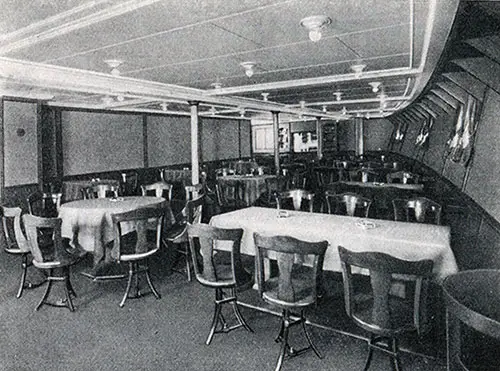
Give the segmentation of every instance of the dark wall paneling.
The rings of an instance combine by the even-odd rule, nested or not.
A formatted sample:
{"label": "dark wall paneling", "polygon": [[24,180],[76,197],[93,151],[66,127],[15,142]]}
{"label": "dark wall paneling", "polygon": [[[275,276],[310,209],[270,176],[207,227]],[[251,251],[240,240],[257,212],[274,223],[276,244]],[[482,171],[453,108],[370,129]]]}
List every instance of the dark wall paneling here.
{"label": "dark wall paneling", "polygon": [[390,121],[386,119],[371,119],[369,120],[364,120],[364,125],[365,151],[374,151],[386,149],[388,145],[390,137],[394,127]]}
{"label": "dark wall paneling", "polygon": [[401,153],[408,157],[413,158],[416,153],[415,142],[420,130],[420,122],[415,121],[410,123],[409,122],[404,139],[403,145],[401,151]]}
{"label": "dark wall paneling", "polygon": [[62,137],[64,157],[63,165],[64,175],[82,174],[115,170],[140,168],[144,166],[143,157],[143,144],[142,115],[134,115],[64,111],[62,115]]}
{"label": "dark wall paneling", "polygon": [[148,118],[148,138],[149,160],[149,166],[154,167],[178,164],[191,163],[191,140],[190,117],[164,116],[152,116]]}
{"label": "dark wall paneling", "polygon": [[251,134],[251,122],[248,120],[240,120],[240,135],[241,153],[241,157],[246,158],[251,156],[252,155]]}
{"label": "dark wall paneling", "polygon": [[38,183],[38,178],[39,174],[38,167],[38,152],[37,103],[17,102],[5,100],[4,105],[3,117],[4,119],[4,171],[5,187],[28,184],[33,184]]}
{"label": "dark wall paneling", "polygon": [[353,120],[342,122],[337,123],[337,132],[338,148],[339,152],[348,151],[354,151],[356,147],[355,134],[355,126]]}
{"label": "dark wall paneling", "polygon": [[495,92],[490,90],[483,103],[483,107],[478,129],[476,136],[476,149],[473,164],[465,190],[470,196],[498,220],[500,220],[500,189],[498,177],[500,173],[500,117],[498,113],[500,109],[500,95]]}
{"label": "dark wall paneling", "polygon": [[25,184],[27,185],[22,185],[4,188],[4,196],[3,205],[10,207],[21,207],[24,212],[28,212],[27,199],[29,195],[39,190],[39,184]]}
{"label": "dark wall paneling", "polygon": [[453,117],[441,117],[436,119],[429,135],[428,140],[428,147],[423,160],[425,164],[434,169],[439,173],[442,173],[444,162],[443,150],[449,137],[453,124]]}
{"label": "dark wall paneling", "polygon": [[459,188],[461,188],[465,174],[466,169],[463,163],[455,162],[451,161],[451,159],[447,159],[445,163],[442,175],[448,179],[456,186]]}

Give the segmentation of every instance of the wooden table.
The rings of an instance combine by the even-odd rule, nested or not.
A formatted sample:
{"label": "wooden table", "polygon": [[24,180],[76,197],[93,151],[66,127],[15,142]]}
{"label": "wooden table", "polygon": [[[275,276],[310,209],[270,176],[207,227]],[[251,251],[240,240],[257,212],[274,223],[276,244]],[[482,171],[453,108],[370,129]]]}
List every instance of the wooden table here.
{"label": "wooden table", "polygon": [[[411,260],[432,259],[434,263],[434,279],[439,282],[449,275],[458,272],[456,261],[450,246],[450,227],[427,224],[399,222],[387,220],[371,219],[295,211],[289,211],[289,218],[277,218],[277,210],[269,208],[251,207],[211,217],[210,224],[222,228],[242,228],[244,232],[241,244],[241,253],[255,256],[255,247],[252,234],[256,232],[267,235],[287,235],[308,241],[328,240],[329,244],[325,257],[323,269],[341,272],[341,266],[338,250],[339,244],[353,251],[375,251],[387,253],[402,259]],[[365,222],[376,227],[371,229],[364,227]]]}

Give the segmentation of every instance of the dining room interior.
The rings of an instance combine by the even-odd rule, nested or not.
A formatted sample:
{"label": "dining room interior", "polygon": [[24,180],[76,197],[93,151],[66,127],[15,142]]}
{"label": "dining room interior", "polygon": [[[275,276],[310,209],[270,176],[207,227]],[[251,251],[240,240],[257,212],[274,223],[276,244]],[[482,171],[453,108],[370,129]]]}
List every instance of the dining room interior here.
{"label": "dining room interior", "polygon": [[500,269],[499,137],[500,77],[500,2],[468,0],[349,0],[345,1],[251,0],[234,2],[158,0],[23,0],[5,3],[0,40],[0,196],[2,219],[0,266],[0,370],[257,370],[499,370],[500,328],[498,273]]}

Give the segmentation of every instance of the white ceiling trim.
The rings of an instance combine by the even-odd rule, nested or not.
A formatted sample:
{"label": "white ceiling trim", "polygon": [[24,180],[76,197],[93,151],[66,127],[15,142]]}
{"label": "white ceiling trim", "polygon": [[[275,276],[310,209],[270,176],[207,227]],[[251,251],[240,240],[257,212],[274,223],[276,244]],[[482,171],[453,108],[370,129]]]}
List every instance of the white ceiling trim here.
{"label": "white ceiling trim", "polygon": [[34,35],[25,38],[18,41],[12,42],[0,48],[0,54],[4,55],[12,51],[28,47],[43,41],[49,40],[68,33],[117,16],[133,11],[142,7],[150,5],[163,0],[131,0],[125,3],[111,6],[97,12],[52,28]]}

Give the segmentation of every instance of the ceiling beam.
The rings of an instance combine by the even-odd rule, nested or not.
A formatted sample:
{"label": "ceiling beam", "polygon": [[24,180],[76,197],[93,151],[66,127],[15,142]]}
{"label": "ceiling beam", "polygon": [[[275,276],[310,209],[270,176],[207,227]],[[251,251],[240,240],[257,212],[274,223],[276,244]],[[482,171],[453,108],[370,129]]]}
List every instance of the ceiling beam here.
{"label": "ceiling beam", "polygon": [[421,102],[428,106],[437,116],[445,116],[443,117],[449,116],[448,112],[440,107],[440,106],[431,100],[427,96],[423,98]]}
{"label": "ceiling beam", "polygon": [[[461,87],[450,81],[443,81],[441,82],[437,82],[437,85],[451,95],[458,101],[463,104],[466,104],[467,100],[467,98],[468,92],[461,88]],[[449,77],[444,75],[447,75],[445,74],[442,76]]]}
{"label": "ceiling beam", "polygon": [[455,72],[451,73],[446,73],[442,75],[462,88],[468,91],[477,99],[481,101],[484,99],[484,95],[487,88],[487,85],[473,76],[466,72]]}
{"label": "ceiling beam", "polygon": [[11,82],[49,89],[66,90],[91,94],[110,95],[114,96],[123,95],[123,97],[151,100],[160,100],[173,98],[187,101],[196,101],[233,107],[253,109],[266,112],[279,112],[297,115],[336,119],[342,119],[341,115],[303,108],[298,109],[278,103],[253,99],[236,97],[223,97],[206,95],[204,90],[191,88],[170,84],[166,84],[96,72],[18,60],[0,57],[0,83],[2,79]]}
{"label": "ceiling beam", "polygon": [[424,102],[420,102],[415,105],[418,107],[419,107],[424,111],[431,117],[435,119],[438,115],[426,104]]}
{"label": "ceiling beam", "polygon": [[437,96],[433,94],[429,94],[425,97],[432,102],[438,106],[445,112],[447,116],[452,116],[454,113],[454,108],[450,106],[438,96]]}
{"label": "ceiling beam", "polygon": [[415,108],[414,109],[422,115],[426,119],[433,118],[435,117],[431,115],[428,110],[423,108],[420,106],[416,104],[412,106]]}
{"label": "ceiling beam", "polygon": [[465,40],[465,43],[472,46],[485,55],[492,59],[498,63],[500,63],[500,36],[496,35],[488,36],[477,38]]}
{"label": "ceiling beam", "polygon": [[458,109],[459,105],[458,103],[459,103],[457,99],[444,90],[440,88],[434,88],[429,91],[439,97],[455,110]]}
{"label": "ceiling beam", "polygon": [[[497,92],[500,93],[500,65],[494,61],[486,57],[480,58],[469,58],[454,60],[451,62],[459,66],[472,75]],[[471,93],[478,99],[483,99],[483,96],[479,97],[471,91]]]}

